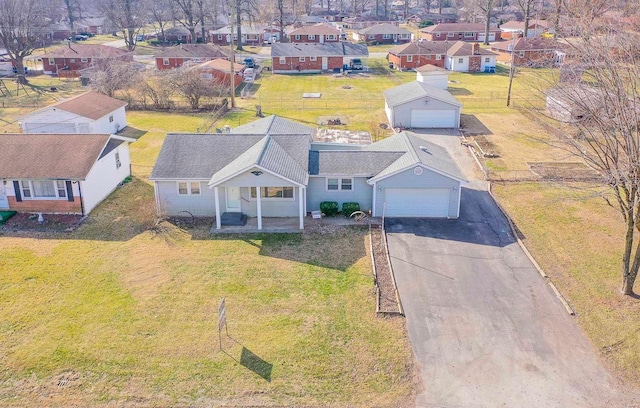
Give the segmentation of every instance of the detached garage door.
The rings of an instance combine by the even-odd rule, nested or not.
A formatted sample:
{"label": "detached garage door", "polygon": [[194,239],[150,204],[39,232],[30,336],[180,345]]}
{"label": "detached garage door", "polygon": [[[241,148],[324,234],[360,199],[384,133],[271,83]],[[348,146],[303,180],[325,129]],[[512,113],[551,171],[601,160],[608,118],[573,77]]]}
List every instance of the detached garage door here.
{"label": "detached garage door", "polygon": [[29,133],[48,133],[52,134],[57,133],[76,133],[76,128],[74,123],[28,123],[27,129]]}
{"label": "detached garage door", "polygon": [[449,213],[449,189],[407,189],[385,188],[385,199],[386,203],[385,210],[385,216],[390,217],[448,217]]}
{"label": "detached garage door", "polygon": [[411,123],[410,127],[415,128],[456,128],[456,109],[448,110],[437,110],[413,109],[411,112]]}

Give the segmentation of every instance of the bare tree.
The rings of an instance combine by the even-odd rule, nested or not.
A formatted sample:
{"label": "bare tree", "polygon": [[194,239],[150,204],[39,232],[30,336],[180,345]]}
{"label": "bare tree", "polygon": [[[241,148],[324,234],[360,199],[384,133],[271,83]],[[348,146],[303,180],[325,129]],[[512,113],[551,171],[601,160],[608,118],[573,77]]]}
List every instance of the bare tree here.
{"label": "bare tree", "polygon": [[224,86],[221,82],[217,82],[210,79],[203,78],[200,70],[192,67],[183,67],[170,70],[167,79],[169,83],[177,93],[183,96],[189,103],[192,109],[199,109],[202,99],[206,97],[217,97],[228,91],[228,85]]}
{"label": "bare tree", "polygon": [[28,82],[24,74],[24,58],[30,55],[39,46],[43,44],[45,34],[49,26],[47,18],[49,14],[49,3],[45,0],[0,0],[0,41],[7,52],[17,71],[18,82],[25,84]]}
{"label": "bare tree", "polygon": [[276,9],[278,17],[279,33],[279,40],[283,42],[284,36],[284,22],[285,8],[285,4],[284,0],[276,0]]}
{"label": "bare tree", "polygon": [[573,83],[560,84],[546,92],[553,104],[549,106],[553,116],[576,129],[576,136],[564,138],[565,147],[576,155],[581,157],[601,174],[603,183],[608,187],[609,194],[603,194],[608,203],[619,210],[625,223],[624,244],[621,267],[622,275],[622,293],[631,296],[640,265],[640,85],[640,41],[627,34],[612,33],[607,35],[592,35],[588,41],[582,40],[570,41],[574,57],[570,66],[562,66],[565,70],[576,67]]}
{"label": "bare tree", "polygon": [[196,42],[196,25],[200,22],[201,18],[199,13],[198,0],[173,0],[178,7],[179,14],[179,21],[190,33],[192,42]]}
{"label": "bare tree", "polygon": [[150,3],[149,10],[150,15],[154,22],[154,24],[158,27],[160,34],[159,39],[166,40],[165,32],[165,28],[172,19],[175,13],[174,7],[175,3],[171,0],[155,0]]}
{"label": "bare tree", "polygon": [[116,29],[123,33],[125,44],[129,51],[134,51],[136,46],[136,38],[141,29],[146,23],[148,17],[147,14],[148,7],[144,0],[101,0],[100,9],[106,18],[107,17]]}
{"label": "bare tree", "polygon": [[170,108],[172,103],[170,98],[173,96],[174,90],[167,78],[171,73],[169,69],[164,71],[160,71],[155,75],[145,75],[143,80],[139,81],[137,85],[138,93],[143,99],[143,105],[147,108],[147,98],[150,99],[153,104],[155,109],[162,110],[166,110]]}
{"label": "bare tree", "polygon": [[534,5],[535,0],[516,0],[517,4],[519,8],[523,11],[524,19],[524,26],[523,35],[527,39],[529,22],[530,22],[532,8]]}
{"label": "bare tree", "polygon": [[135,63],[116,59],[102,59],[94,66],[89,75],[91,88],[98,92],[113,97],[116,91],[129,89],[134,87],[141,79],[141,75],[137,68]]}
{"label": "bare tree", "polygon": [[74,30],[74,26],[76,21],[81,18],[81,6],[79,0],[62,0],[64,7],[67,20],[72,31]]}
{"label": "bare tree", "polygon": [[489,45],[489,38],[490,26],[491,18],[493,10],[494,0],[479,0],[478,7],[483,11],[485,19],[485,35],[484,40],[482,44]]}
{"label": "bare tree", "polygon": [[243,50],[242,43],[242,23],[244,19],[248,20],[249,22],[253,21],[255,16],[258,12],[259,8],[257,0],[232,0],[233,14],[232,18],[236,19],[235,20],[237,37],[237,50]]}

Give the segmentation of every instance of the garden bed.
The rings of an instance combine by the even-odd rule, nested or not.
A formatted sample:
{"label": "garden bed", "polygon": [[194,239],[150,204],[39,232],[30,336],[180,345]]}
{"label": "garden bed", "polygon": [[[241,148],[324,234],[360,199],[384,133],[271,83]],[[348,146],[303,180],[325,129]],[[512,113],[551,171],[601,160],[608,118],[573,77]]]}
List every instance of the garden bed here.
{"label": "garden bed", "polygon": [[42,223],[38,222],[38,215],[29,213],[17,213],[0,226],[0,230],[7,231],[51,232],[71,232],[81,224],[85,217],[80,215],[60,214],[44,214]]}
{"label": "garden bed", "polygon": [[377,312],[383,314],[402,314],[397,295],[396,288],[388,256],[384,232],[380,226],[371,226],[371,243],[372,255],[374,266],[374,271],[378,292],[378,299]]}

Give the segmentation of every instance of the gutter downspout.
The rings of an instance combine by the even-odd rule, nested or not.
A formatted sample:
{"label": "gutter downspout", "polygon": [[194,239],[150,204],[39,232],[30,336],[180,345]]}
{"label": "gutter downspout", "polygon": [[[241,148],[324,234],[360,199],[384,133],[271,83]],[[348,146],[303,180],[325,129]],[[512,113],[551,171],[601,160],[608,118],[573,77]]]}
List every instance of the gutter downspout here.
{"label": "gutter downspout", "polygon": [[86,215],[85,212],[83,199],[81,185],[81,181],[78,181],[78,188],[79,196],[81,207],[81,214],[82,216]]}

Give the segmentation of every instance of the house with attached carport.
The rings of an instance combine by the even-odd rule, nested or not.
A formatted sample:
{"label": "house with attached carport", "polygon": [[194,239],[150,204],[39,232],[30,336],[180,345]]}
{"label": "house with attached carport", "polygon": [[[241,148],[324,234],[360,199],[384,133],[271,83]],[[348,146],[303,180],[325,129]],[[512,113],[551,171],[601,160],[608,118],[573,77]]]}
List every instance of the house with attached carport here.
{"label": "house with attached carport", "polygon": [[357,58],[362,59],[368,57],[368,50],[366,44],[354,44],[350,42],[342,41],[344,42],[324,43],[279,43],[273,44],[271,48],[272,68],[273,73],[279,74],[294,73],[316,73],[342,70],[345,65],[348,66],[351,60]]}
{"label": "house with attached carport", "polygon": [[84,134],[89,133],[96,134],[115,133],[127,126],[126,111],[127,102],[122,101],[96,92],[91,91],[59,102],[23,116],[19,121],[22,133],[51,133],[55,134],[68,133]]}
{"label": "house with attached carport", "polygon": [[134,139],[108,134],[2,134],[0,140],[0,209],[14,210],[19,212],[76,214],[87,215],[118,186],[123,180],[131,175],[129,145]]}
{"label": "house with attached carport", "polygon": [[460,124],[461,103],[446,90],[418,81],[413,81],[384,91],[385,105],[385,111],[391,127],[396,128],[458,128]]}
{"label": "house with attached carport", "polygon": [[[221,134],[167,134],[150,178],[153,182],[158,212],[167,215],[191,214],[195,216],[215,217],[214,229],[220,229],[226,225],[242,225],[247,216],[257,218],[258,229],[268,228],[269,218],[295,218],[302,230],[308,212],[318,209],[322,201],[336,201],[341,205],[347,202],[358,202],[362,211],[371,211],[372,216],[457,218],[459,214],[461,185],[465,182],[457,166],[445,149],[415,135],[400,133],[370,145],[315,143],[305,129],[294,123],[289,130],[285,129],[288,121],[280,120],[277,126],[281,134],[245,134],[241,133]],[[273,117],[254,126],[255,130],[273,125]]]}

